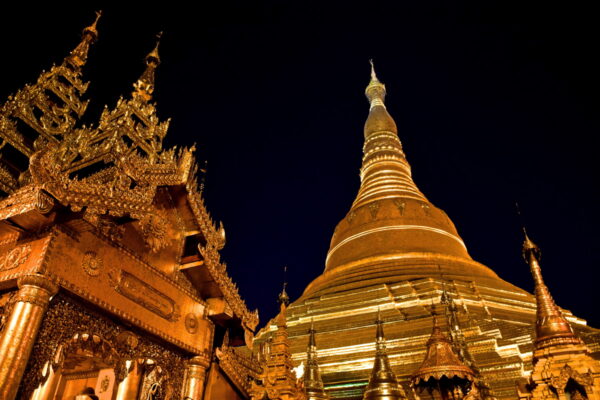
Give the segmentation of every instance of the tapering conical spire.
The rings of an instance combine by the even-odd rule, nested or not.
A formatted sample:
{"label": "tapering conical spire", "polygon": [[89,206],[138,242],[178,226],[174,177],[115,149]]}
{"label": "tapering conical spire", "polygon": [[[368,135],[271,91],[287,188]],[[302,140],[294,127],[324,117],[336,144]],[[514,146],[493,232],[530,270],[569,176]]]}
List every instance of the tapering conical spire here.
{"label": "tapering conical spire", "polygon": [[309,340],[307,348],[307,363],[304,375],[304,386],[307,397],[307,400],[320,400],[329,399],[329,398],[324,389],[324,385],[320,375],[317,357],[317,349],[315,336],[316,332],[314,328],[314,321],[311,320],[311,325],[309,331]]}
{"label": "tapering conical spire", "polygon": [[396,377],[391,368],[387,355],[383,325],[379,308],[378,310],[376,324],[376,351],[374,363],[370,379],[363,397],[364,400],[389,400],[406,399],[404,392],[398,383]]}
{"label": "tapering conical spire", "polygon": [[292,357],[288,340],[287,321],[286,315],[287,309],[287,303],[284,301],[280,301],[280,312],[275,319],[277,329],[273,334],[266,359],[262,364],[262,370],[258,376],[257,381],[252,381],[251,388],[249,392],[252,400],[278,399],[301,400],[306,400],[300,384],[293,371]]}
{"label": "tapering conical spire", "polygon": [[154,91],[155,79],[155,73],[156,69],[160,63],[160,59],[158,51],[162,35],[161,31],[157,36],[157,41],[153,50],[147,55],[145,59],[147,66],[143,74],[134,85],[133,96],[141,98],[145,101],[149,101],[152,99],[152,95]]}
{"label": "tapering conical spire", "polygon": [[326,260],[326,273],[338,268],[342,270],[346,266],[363,264],[363,260],[370,263],[381,262],[388,262],[409,253],[436,253],[471,261],[464,244],[453,224],[444,212],[430,203],[417,187],[413,180],[410,166],[405,156],[395,121],[388,112],[385,102],[387,92],[384,84],[379,80],[372,62],[370,80],[365,92],[370,104],[369,112],[364,128],[364,140],[362,166],[360,171],[361,185],[349,212],[336,228]]}
{"label": "tapering conical spire", "polygon": [[77,46],[70,54],[67,58],[67,60],[73,67],[78,68],[82,66],[86,63],[89,49],[90,45],[94,43],[98,38],[97,24],[102,14],[102,11],[96,11],[96,18],[92,24],[84,29],[82,35],[82,40]]}
{"label": "tapering conical spire", "polygon": [[530,267],[534,282],[535,288],[535,294],[537,305],[536,336],[535,346],[539,349],[554,345],[571,344],[580,344],[583,342],[574,333],[571,326],[555,303],[543,279],[539,262],[541,257],[541,252],[539,248],[528,236],[524,229],[523,257]]}
{"label": "tapering conical spire", "polygon": [[371,60],[371,79],[365,91],[367,97],[370,103],[370,111],[364,129],[365,138],[363,164],[361,170],[361,188],[352,208],[380,199],[399,196],[411,198],[423,201],[427,201],[425,197],[418,189],[412,180],[410,167],[406,159],[398,135],[396,123],[386,110],[385,103],[386,89],[384,84],[380,82],[376,75],[373,62]]}

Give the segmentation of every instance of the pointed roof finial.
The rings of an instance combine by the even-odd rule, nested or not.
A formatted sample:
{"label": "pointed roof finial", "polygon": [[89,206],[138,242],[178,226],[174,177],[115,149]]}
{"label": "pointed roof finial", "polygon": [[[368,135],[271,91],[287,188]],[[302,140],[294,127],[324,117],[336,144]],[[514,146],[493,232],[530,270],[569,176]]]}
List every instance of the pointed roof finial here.
{"label": "pointed roof finial", "polygon": [[83,34],[84,35],[88,34],[93,36],[95,41],[97,39],[98,33],[97,28],[97,24],[99,20],[102,15],[102,10],[98,10],[100,11],[96,11],[96,18],[92,24],[84,29]]}
{"label": "pointed roof finial", "polygon": [[379,81],[375,72],[374,64],[372,59],[369,60],[371,67],[371,78],[369,84],[366,89],[365,93],[371,105],[371,110],[376,106],[381,106],[385,108],[384,100],[386,93],[385,85]]}
{"label": "pointed roof finial", "polygon": [[371,81],[374,81],[379,82],[379,81],[376,75],[373,59],[371,59],[369,60],[371,67]]}
{"label": "pointed roof finial", "polygon": [[102,14],[102,11],[96,11],[96,17],[93,23],[89,26],[85,28],[82,33],[82,39],[75,49],[72,50],[70,54],[66,59],[72,66],[76,68],[80,68],[84,65],[87,60],[88,53],[90,45],[96,41],[98,37],[97,24]]}
{"label": "pointed roof finial", "polygon": [[287,266],[284,266],[284,276],[282,292],[279,294],[278,299],[279,303],[286,306],[286,308],[289,303],[289,297],[286,291],[287,284],[286,274],[287,276]]}
{"label": "pointed roof finial", "polygon": [[155,47],[153,49],[145,58],[147,66],[143,74],[134,85],[133,97],[140,98],[145,101],[150,101],[154,90],[155,80],[155,71],[160,63],[160,59],[158,51],[162,34],[160,31],[156,36],[157,40]]}
{"label": "pointed roof finial", "polygon": [[156,36],[156,44],[154,48],[146,57],[146,61],[148,62],[152,61],[156,62],[156,65],[160,64],[160,59],[158,51],[163,32],[161,30]]}

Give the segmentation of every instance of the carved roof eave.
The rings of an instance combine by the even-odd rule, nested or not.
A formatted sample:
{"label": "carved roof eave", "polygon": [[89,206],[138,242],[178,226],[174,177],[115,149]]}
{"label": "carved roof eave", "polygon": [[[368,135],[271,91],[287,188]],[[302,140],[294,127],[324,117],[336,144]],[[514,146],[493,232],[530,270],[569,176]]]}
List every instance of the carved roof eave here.
{"label": "carved roof eave", "polygon": [[219,361],[219,365],[221,369],[230,379],[239,390],[249,398],[249,391],[251,387],[251,382],[246,378],[249,376],[255,377],[259,374],[260,367],[254,360],[244,357],[238,354],[229,347],[215,349],[215,353]]}
{"label": "carved roof eave", "polygon": [[452,366],[450,367],[436,367],[422,368],[412,377],[412,381],[415,385],[421,382],[427,382],[431,378],[438,380],[445,376],[449,379],[456,377],[474,382],[475,378],[473,372],[469,367],[463,366]]}
{"label": "carved roof eave", "polygon": [[[207,271],[222,293],[225,300],[242,323],[243,328],[253,331],[259,323],[257,311],[250,311],[239,294],[238,289],[226,272],[226,265],[219,260],[218,252],[224,245],[225,240],[222,227],[217,228],[206,208],[197,184],[195,174],[197,167],[194,161],[193,150],[183,149],[176,158],[172,151],[172,161],[150,164],[132,157],[120,162],[118,174],[125,172],[134,176],[139,181],[148,183],[147,187],[128,188],[110,187],[100,179],[96,183],[93,178],[101,176],[106,170],[88,178],[80,180],[69,178],[68,173],[44,168],[44,156],[32,162],[39,180],[44,183],[31,184],[18,190],[0,202],[0,218],[5,219],[37,209],[47,213],[54,203],[53,197],[59,203],[75,212],[79,212],[84,208],[98,214],[107,214],[119,217],[129,215],[135,218],[153,211],[152,203],[158,186],[176,186],[185,185],[190,206],[199,229],[206,239],[211,255],[203,254],[206,260]],[[201,253],[207,253],[206,249],[200,249]]]}
{"label": "carved roof eave", "polygon": [[195,179],[195,173],[190,173],[190,179],[186,185],[189,204],[198,225],[199,229],[205,237],[207,243],[206,246],[199,246],[199,250],[204,259],[204,263],[211,278],[219,288],[225,300],[229,305],[235,314],[242,322],[242,326],[250,331],[254,331],[259,321],[258,310],[250,311],[241,297],[236,284],[232,280],[226,270],[226,264],[220,261],[220,257],[218,251],[224,246],[225,242],[222,227],[217,228],[210,215],[207,210]]}

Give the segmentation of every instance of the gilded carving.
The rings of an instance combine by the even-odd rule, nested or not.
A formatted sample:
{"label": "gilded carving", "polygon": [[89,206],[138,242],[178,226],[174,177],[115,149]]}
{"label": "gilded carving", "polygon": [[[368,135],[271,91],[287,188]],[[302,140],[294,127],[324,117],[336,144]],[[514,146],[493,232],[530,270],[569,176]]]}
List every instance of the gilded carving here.
{"label": "gilded carving", "polygon": [[9,251],[5,256],[0,259],[0,271],[4,271],[14,269],[26,262],[31,253],[31,246],[28,244],[16,247]]}
{"label": "gilded carving", "polygon": [[109,387],[110,383],[110,379],[106,374],[100,383],[100,388],[99,393],[103,393],[107,391]]}
{"label": "gilded carving", "polygon": [[403,215],[406,207],[406,203],[404,200],[398,199],[397,198],[393,200],[393,202],[398,209],[400,213],[401,217]]}
{"label": "gilded carving", "polygon": [[170,321],[178,321],[180,317],[179,308],[177,304],[170,298],[135,276],[125,271],[114,269],[109,272],[109,278],[113,287],[117,292],[158,315]]}
{"label": "gilded carving", "polygon": [[95,277],[99,275],[102,268],[102,259],[93,251],[87,251],[84,255],[82,263],[82,267],[85,272],[90,276]]}
{"label": "gilded carving", "polygon": [[16,292],[14,291],[12,292],[3,293],[0,297],[0,333],[1,333],[8,318],[14,304],[14,300]]}
{"label": "gilded carving", "polygon": [[191,334],[196,334],[198,331],[198,327],[199,325],[197,317],[194,313],[188,313],[185,318],[185,326],[187,331]]}
{"label": "gilded carving", "polygon": [[560,370],[560,374],[557,376],[553,376],[550,380],[551,385],[557,390],[563,391],[567,384],[570,378],[572,379],[582,386],[589,386],[593,385],[593,377],[588,373],[584,373],[582,374],[574,370],[566,363],[563,368]]}
{"label": "gilded carving", "polygon": [[375,219],[377,215],[380,206],[379,202],[372,202],[368,204],[368,208],[371,215],[372,219]]}
{"label": "gilded carving", "polygon": [[[104,348],[120,360],[151,359],[165,371],[169,371],[168,382],[173,394],[181,390],[186,357],[171,347],[167,348],[146,336],[138,335],[126,329],[109,318],[85,308],[71,297],[58,294],[52,300],[42,324],[38,338],[29,361],[19,394],[16,398],[30,398],[31,393],[44,379],[44,366],[47,361],[55,358],[57,348],[64,344],[72,341],[74,333],[83,331],[102,338],[105,343]],[[130,337],[135,334],[138,342],[136,346],[121,345],[124,339]],[[126,371],[116,372],[117,381],[123,378]],[[111,342],[115,347],[108,346]]]}
{"label": "gilded carving", "polygon": [[139,343],[139,338],[135,334],[130,331],[123,331],[117,335],[116,339],[117,341],[117,345],[123,348],[130,350],[135,350]]}
{"label": "gilded carving", "polygon": [[347,218],[348,223],[351,224],[354,219],[356,215],[356,212],[353,210],[348,213]]}
{"label": "gilded carving", "polygon": [[152,252],[157,252],[168,245],[169,239],[167,236],[167,227],[168,221],[166,217],[163,213],[157,213],[155,214],[149,214],[143,215],[139,221],[142,234],[148,246]]}

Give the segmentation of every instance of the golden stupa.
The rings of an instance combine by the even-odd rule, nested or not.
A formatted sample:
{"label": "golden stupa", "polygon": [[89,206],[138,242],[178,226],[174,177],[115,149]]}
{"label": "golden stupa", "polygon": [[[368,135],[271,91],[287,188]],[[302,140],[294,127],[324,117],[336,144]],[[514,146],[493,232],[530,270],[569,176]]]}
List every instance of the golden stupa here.
{"label": "golden stupa", "polygon": [[[469,354],[471,364],[486,389],[489,385],[489,398],[516,399],[516,380],[531,372],[536,313],[536,299],[531,294],[503,280],[490,268],[472,259],[466,246],[449,217],[426,198],[413,181],[410,167],[399,139],[397,127],[385,104],[386,89],[372,69],[371,79],[366,89],[370,110],[364,128],[364,142],[360,189],[348,213],[335,228],[326,260],[324,272],[308,285],[299,299],[290,304],[287,313],[289,336],[294,361],[299,364],[306,361],[305,349],[309,324],[312,320],[318,333],[320,367],[325,387],[332,399],[359,399],[367,386],[376,348],[372,336],[374,316],[379,308],[386,324],[387,346],[390,363],[405,392],[410,396],[409,380],[423,360],[432,324],[431,309],[444,298],[452,298],[454,310],[445,323],[454,337],[459,335],[465,347],[461,353]],[[565,316],[589,347],[595,359],[600,355],[600,332],[586,326],[585,321],[564,310]],[[276,328],[271,322],[256,336],[260,342]]]}

